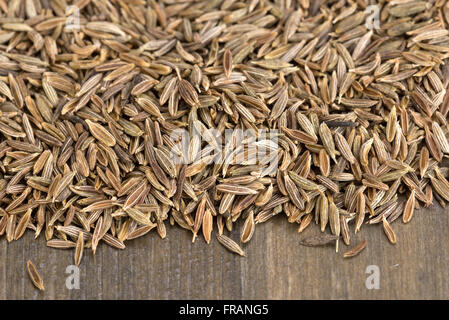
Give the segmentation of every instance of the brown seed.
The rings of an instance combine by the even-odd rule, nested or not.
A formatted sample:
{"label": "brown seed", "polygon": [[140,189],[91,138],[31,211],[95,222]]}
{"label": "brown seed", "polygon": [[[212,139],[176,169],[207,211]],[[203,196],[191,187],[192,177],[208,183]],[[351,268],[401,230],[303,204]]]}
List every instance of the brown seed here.
{"label": "brown seed", "polygon": [[357,245],[343,254],[344,258],[348,258],[353,257],[357,255],[366,248],[367,242],[368,241],[364,240]]}
{"label": "brown seed", "polygon": [[325,148],[330,157],[335,161],[336,161],[336,151],[333,137],[331,132],[327,125],[323,122],[324,123],[321,123],[319,131],[320,137]]}
{"label": "brown seed", "polygon": [[404,223],[408,223],[411,219],[413,215],[415,207],[415,192],[414,188],[411,192],[409,197],[405,205],[403,215],[403,221]]}
{"label": "brown seed", "polygon": [[89,129],[90,131],[95,138],[102,143],[103,143],[108,146],[114,146],[116,142],[116,141],[113,135],[107,131],[104,127],[96,123],[89,120],[86,120],[87,125],[88,123]]}
{"label": "brown seed", "polygon": [[231,50],[226,50],[223,57],[223,66],[226,77],[228,80],[232,71],[232,53],[229,51]]}
{"label": "brown seed", "polygon": [[323,233],[327,225],[329,218],[329,207],[328,200],[326,196],[322,194],[319,199],[318,201],[319,205],[317,207],[319,211],[319,217],[321,233],[322,231]]}
{"label": "brown seed", "polygon": [[140,225],[149,226],[153,225],[153,224],[150,220],[150,219],[149,215],[144,213],[136,208],[128,208],[125,210],[129,217],[131,218]]}
{"label": "brown seed", "polygon": [[343,240],[345,244],[346,245],[350,245],[350,233],[347,219],[345,216],[341,215],[340,218],[340,227]]}
{"label": "brown seed", "polygon": [[100,234],[102,230],[103,221],[103,217],[100,217],[96,223],[94,231],[92,238],[92,251],[95,256],[97,246],[99,242],[100,238]]}
{"label": "brown seed", "polygon": [[419,165],[421,178],[423,178],[425,173],[426,173],[429,163],[429,153],[427,148],[426,147],[422,147],[420,154],[420,160]]}
{"label": "brown seed", "polygon": [[298,189],[295,184],[290,178],[288,174],[284,174],[284,179],[286,190],[291,200],[295,206],[301,210],[305,209],[304,208],[304,202],[302,198]]}
{"label": "brown seed", "polygon": [[197,208],[195,216],[195,221],[193,227],[193,235],[192,242],[194,242],[196,238],[198,232],[201,227],[203,222],[204,216],[206,209],[206,198],[203,193],[203,196]]}
{"label": "brown seed", "polygon": [[340,236],[340,214],[339,210],[333,201],[330,201],[329,206],[329,223],[331,231],[334,235],[339,236]]}
{"label": "brown seed", "polygon": [[209,209],[207,209],[204,214],[203,218],[202,227],[203,235],[206,242],[207,243],[209,244],[211,239],[211,235],[213,228],[213,218],[211,213]]}
{"label": "brown seed", "polygon": [[304,231],[310,224],[310,221],[311,223],[313,217],[312,214],[307,214],[301,221],[300,225],[298,229],[298,233],[300,233]]}
{"label": "brown seed", "polygon": [[335,137],[335,139],[336,145],[343,157],[347,160],[352,164],[356,161],[356,160],[353,154],[347,141],[346,140],[340,133],[336,132]]}
{"label": "brown seed", "polygon": [[32,210],[30,207],[19,221],[16,228],[14,236],[14,240],[17,240],[21,238],[25,231],[30,221],[31,217]]}
{"label": "brown seed", "polygon": [[33,283],[39,290],[44,291],[45,289],[43,283],[43,281],[41,277],[33,263],[29,260],[27,262],[27,271],[30,278]]}
{"label": "brown seed", "polygon": [[396,234],[395,233],[386,219],[384,215],[382,218],[383,229],[390,243],[395,244],[397,240],[396,238]]}
{"label": "brown seed", "polygon": [[83,233],[81,232],[80,231],[76,245],[75,252],[75,264],[78,266],[81,262],[83,254],[84,244]]}
{"label": "brown seed", "polygon": [[224,235],[219,235],[218,233],[217,238],[217,239],[219,242],[221,244],[230,251],[238,254],[241,256],[245,256],[245,254],[242,248],[234,241],[228,237]]}
{"label": "brown seed", "polygon": [[60,249],[65,249],[74,248],[76,245],[77,244],[71,241],[55,239],[54,239],[47,241],[46,245],[49,247]]}
{"label": "brown seed", "polygon": [[357,233],[362,225],[365,217],[365,211],[366,203],[365,196],[362,192],[358,192],[356,198],[356,211],[357,215],[356,218],[356,222],[355,233]]}
{"label": "brown seed", "polygon": [[242,243],[246,243],[250,241],[254,233],[255,229],[254,213],[252,210],[246,219],[242,230],[241,237],[241,239],[240,239]]}
{"label": "brown seed", "polygon": [[16,226],[16,215],[9,215],[6,224],[5,230],[6,234],[6,238],[8,242],[10,242],[14,240],[14,238],[15,234],[14,234]]}
{"label": "brown seed", "polygon": [[386,132],[387,141],[390,142],[392,142],[396,133],[397,116],[396,115],[396,107],[394,106],[390,112],[387,123]]}
{"label": "brown seed", "polygon": [[257,191],[247,187],[237,185],[229,184],[224,184],[224,183],[216,186],[217,190],[222,192],[229,193],[237,195],[242,195],[255,194],[259,193]]}

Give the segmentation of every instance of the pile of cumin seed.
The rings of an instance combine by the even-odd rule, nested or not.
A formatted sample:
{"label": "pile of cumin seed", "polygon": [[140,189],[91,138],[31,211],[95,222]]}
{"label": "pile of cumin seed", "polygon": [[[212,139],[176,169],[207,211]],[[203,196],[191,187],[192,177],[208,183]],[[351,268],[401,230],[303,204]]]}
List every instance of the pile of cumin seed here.
{"label": "pile of cumin seed", "polygon": [[[449,5],[447,1],[291,0],[268,1],[116,0],[0,0],[0,233],[8,242],[20,239],[27,229],[45,237],[48,246],[62,249],[75,248],[75,263],[80,264],[85,247],[95,253],[99,242],[124,250],[126,241],[140,237],[155,229],[161,238],[166,237],[166,224],[177,225],[210,242],[213,232],[223,247],[244,256],[242,247],[226,235],[239,219],[244,221],[239,242],[249,242],[257,225],[281,214],[301,232],[315,222],[324,234],[302,240],[303,245],[321,245],[340,239],[350,247],[350,235],[366,224],[381,224],[391,244],[397,241],[391,224],[400,217],[407,224],[418,207],[431,205],[434,198],[444,207],[449,198],[449,168],[442,165],[449,152],[447,116],[449,109],[449,68],[447,62],[449,50]],[[210,128],[220,133],[230,129],[277,132],[276,167],[268,165],[268,161],[225,163],[196,151],[218,149],[230,156],[255,156],[247,150],[254,140],[222,139],[207,133]],[[205,142],[194,136],[188,142],[187,163],[175,163],[172,152],[182,153],[170,137],[177,129],[199,130]],[[354,256],[367,246],[364,240],[345,253],[345,257]],[[44,287],[31,261],[27,266],[39,287]],[[378,24],[370,18],[369,8],[378,8]]]}

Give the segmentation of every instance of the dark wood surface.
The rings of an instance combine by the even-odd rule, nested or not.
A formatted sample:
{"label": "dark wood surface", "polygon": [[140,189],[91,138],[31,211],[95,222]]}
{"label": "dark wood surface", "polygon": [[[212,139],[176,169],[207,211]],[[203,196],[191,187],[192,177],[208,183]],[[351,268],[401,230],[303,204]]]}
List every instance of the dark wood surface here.
{"label": "dark wood surface", "polygon": [[[59,250],[46,247],[43,238],[33,241],[33,235],[30,231],[20,240],[7,244],[3,236],[0,240],[0,299],[449,299],[449,213],[436,204],[430,209],[418,211],[407,226],[398,220],[392,225],[398,236],[398,244],[392,245],[388,242],[380,226],[364,226],[361,233],[352,236],[351,246],[366,238],[368,246],[358,257],[343,260],[342,253],[348,249],[341,243],[339,253],[335,253],[335,247],[310,248],[299,245],[300,237],[316,234],[317,226],[310,226],[302,235],[298,235],[296,226],[288,224],[284,217],[278,216],[272,221],[257,226],[253,239],[244,247],[247,257],[240,257],[226,251],[214,238],[209,246],[200,238],[192,245],[190,233],[177,227],[169,227],[167,239],[161,240],[154,231],[142,238],[127,242],[127,249],[120,251],[101,243],[95,257],[87,250],[80,269],[80,290],[70,290],[66,288],[66,266],[73,264],[73,250]],[[26,272],[27,258],[34,262],[44,279],[46,290],[41,292],[34,288]],[[380,289],[368,290],[364,284],[368,276],[365,272],[368,265],[377,265],[380,270]],[[231,236],[238,240],[237,227]]]}

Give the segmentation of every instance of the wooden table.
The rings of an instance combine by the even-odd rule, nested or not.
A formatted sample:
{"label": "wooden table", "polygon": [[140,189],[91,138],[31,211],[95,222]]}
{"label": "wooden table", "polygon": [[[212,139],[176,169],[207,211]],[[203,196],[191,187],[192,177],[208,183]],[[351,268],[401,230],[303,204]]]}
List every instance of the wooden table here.
{"label": "wooden table", "polygon": [[[177,227],[168,227],[168,237],[162,241],[154,231],[142,238],[127,242],[127,249],[120,251],[101,243],[95,257],[87,249],[80,268],[80,289],[69,290],[66,286],[66,267],[73,264],[73,250],[59,250],[46,247],[42,237],[37,241],[32,241],[33,235],[30,231],[21,240],[7,244],[3,236],[0,240],[0,299],[432,299],[449,299],[449,214],[437,204],[430,209],[419,210],[409,224],[405,225],[398,220],[392,224],[398,236],[398,244],[392,245],[388,242],[380,226],[364,226],[361,233],[352,236],[351,246],[366,238],[368,246],[358,257],[343,260],[342,253],[348,249],[341,242],[339,254],[332,246],[315,248],[301,246],[298,241],[302,237],[315,234],[318,228],[312,225],[301,235],[297,235],[297,227],[287,223],[284,217],[279,216],[264,224],[257,226],[253,239],[245,246],[246,258],[227,252],[215,239],[207,246],[201,237],[192,245],[190,233]],[[26,273],[26,259],[31,259],[39,269],[46,287],[45,293],[34,288]],[[371,265],[379,266],[380,288],[368,290],[365,284],[367,277],[366,268]],[[239,238],[239,227],[231,234],[234,239]]]}

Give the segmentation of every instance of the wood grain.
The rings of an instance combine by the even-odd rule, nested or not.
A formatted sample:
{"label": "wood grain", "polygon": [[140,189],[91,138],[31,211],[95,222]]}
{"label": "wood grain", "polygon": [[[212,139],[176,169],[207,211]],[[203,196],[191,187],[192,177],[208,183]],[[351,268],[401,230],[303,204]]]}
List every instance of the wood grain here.
{"label": "wood grain", "polygon": [[[201,237],[192,245],[190,233],[178,228],[168,228],[168,237],[163,241],[154,232],[142,238],[127,242],[127,249],[122,252],[101,243],[94,258],[88,249],[80,267],[81,282],[79,290],[67,290],[65,268],[73,263],[73,250],[59,250],[46,247],[43,238],[33,242],[32,232],[27,232],[23,239],[8,244],[4,239],[0,239],[0,299],[445,299],[449,299],[448,246],[449,225],[448,212],[436,205],[431,209],[419,210],[409,224],[405,225],[398,220],[392,224],[398,236],[398,244],[390,245],[380,226],[362,226],[362,232],[352,236],[351,246],[366,238],[368,246],[358,257],[343,260],[342,254],[349,248],[340,243],[340,253],[335,253],[334,247],[312,248],[299,245],[300,237],[316,234],[318,228],[311,226],[299,237],[296,227],[287,223],[283,217],[277,217],[272,221],[257,226],[253,239],[244,247],[247,254],[246,258],[229,253],[214,239],[208,246]],[[34,288],[26,273],[26,259],[31,259],[39,270],[44,280],[46,291],[40,292]],[[377,265],[380,269],[380,290],[368,290],[364,284],[368,276],[365,272],[368,265]],[[237,240],[240,236],[236,227],[231,237]]]}

